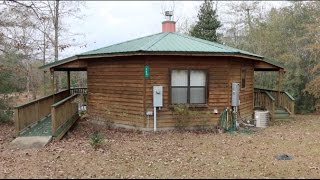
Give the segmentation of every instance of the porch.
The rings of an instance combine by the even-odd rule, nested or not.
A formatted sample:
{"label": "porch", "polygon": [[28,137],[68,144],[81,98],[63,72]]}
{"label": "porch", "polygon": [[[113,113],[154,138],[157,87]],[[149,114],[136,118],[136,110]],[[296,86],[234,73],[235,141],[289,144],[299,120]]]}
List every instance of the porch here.
{"label": "porch", "polygon": [[268,89],[254,88],[254,109],[257,109],[268,110],[270,113],[271,120],[286,119],[290,119],[293,114],[294,116],[294,110],[295,100],[288,92],[284,91],[279,91]]}
{"label": "porch", "polygon": [[266,64],[259,62],[255,64],[254,71],[257,72],[268,72],[277,73],[277,80],[275,81],[276,89],[254,88],[254,93],[253,102],[254,106],[253,108],[254,110],[258,109],[265,110],[269,111],[271,120],[287,119],[291,119],[294,114],[294,109],[295,99],[287,92],[283,90],[283,84],[285,69],[275,61],[270,59],[265,59],[271,64]]}

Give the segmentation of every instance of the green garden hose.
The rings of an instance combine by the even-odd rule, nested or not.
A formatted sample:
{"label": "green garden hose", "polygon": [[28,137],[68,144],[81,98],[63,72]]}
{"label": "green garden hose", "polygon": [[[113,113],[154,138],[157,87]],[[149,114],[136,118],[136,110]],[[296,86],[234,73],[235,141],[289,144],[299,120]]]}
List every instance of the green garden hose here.
{"label": "green garden hose", "polygon": [[[231,109],[226,109],[221,113],[220,117],[220,121],[219,123],[221,128],[222,128],[227,132],[231,132],[236,131],[236,123],[235,116]],[[228,116],[228,122],[227,119],[227,114]]]}

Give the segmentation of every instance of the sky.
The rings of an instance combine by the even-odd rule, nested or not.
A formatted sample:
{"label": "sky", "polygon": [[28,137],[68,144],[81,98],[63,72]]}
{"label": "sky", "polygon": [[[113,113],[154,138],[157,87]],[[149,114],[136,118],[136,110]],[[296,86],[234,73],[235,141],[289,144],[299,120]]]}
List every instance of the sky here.
{"label": "sky", "polygon": [[[81,9],[81,14],[85,16],[80,20],[75,20],[73,17],[65,20],[69,27],[71,32],[83,34],[75,39],[80,44],[86,44],[86,46],[78,46],[70,48],[60,53],[60,59],[66,58],[83,52],[103,47],[141,37],[161,32],[161,22],[165,20],[163,13],[163,11],[174,9],[174,20],[180,22],[186,19],[193,21],[195,21],[197,16],[198,10],[203,1],[86,1],[84,6]],[[218,16],[223,25],[225,21],[228,22],[230,17],[226,15],[230,2],[222,1],[218,1]],[[266,8],[277,7],[283,6],[286,3],[282,1],[268,1],[263,3]],[[242,3],[238,1],[234,3]]]}

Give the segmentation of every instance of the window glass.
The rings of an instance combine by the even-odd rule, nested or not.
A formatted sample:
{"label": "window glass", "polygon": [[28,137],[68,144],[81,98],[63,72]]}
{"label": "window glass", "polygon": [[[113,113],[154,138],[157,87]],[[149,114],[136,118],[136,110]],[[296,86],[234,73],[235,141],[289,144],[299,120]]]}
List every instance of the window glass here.
{"label": "window glass", "polygon": [[172,100],[172,104],[183,104],[187,103],[187,88],[172,88],[172,96],[171,94]]}
{"label": "window glass", "polygon": [[202,70],[172,70],[171,75],[171,103],[174,104],[205,104],[207,100],[206,97],[206,72]]}
{"label": "window glass", "polygon": [[204,71],[200,70],[191,70],[190,73],[190,86],[205,86],[206,84],[206,73]]}
{"label": "window glass", "polygon": [[188,71],[186,70],[173,70],[171,74],[171,85],[174,86],[188,86]]}
{"label": "window glass", "polygon": [[206,103],[205,98],[205,88],[192,88],[191,86],[190,91],[190,103],[193,104],[202,104]]}

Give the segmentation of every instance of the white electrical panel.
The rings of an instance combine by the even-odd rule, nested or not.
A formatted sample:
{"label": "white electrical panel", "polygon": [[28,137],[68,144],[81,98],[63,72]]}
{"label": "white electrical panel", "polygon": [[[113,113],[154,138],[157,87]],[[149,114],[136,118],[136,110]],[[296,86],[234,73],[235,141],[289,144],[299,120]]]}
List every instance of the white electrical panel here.
{"label": "white electrical panel", "polygon": [[232,106],[239,106],[240,104],[240,83],[232,83]]}
{"label": "white electrical panel", "polygon": [[163,105],[163,87],[161,86],[153,86],[153,106],[156,107],[162,107]]}

